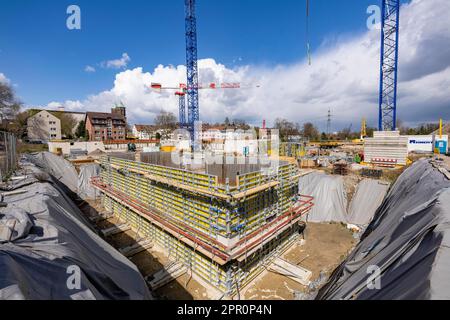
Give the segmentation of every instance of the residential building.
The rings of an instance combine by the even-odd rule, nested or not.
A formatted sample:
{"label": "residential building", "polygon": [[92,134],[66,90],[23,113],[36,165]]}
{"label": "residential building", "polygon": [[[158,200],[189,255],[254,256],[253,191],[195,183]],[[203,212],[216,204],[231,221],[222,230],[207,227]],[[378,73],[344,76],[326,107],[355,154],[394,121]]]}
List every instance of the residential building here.
{"label": "residential building", "polygon": [[133,135],[134,138],[138,140],[148,140],[155,139],[158,130],[156,126],[150,125],[141,125],[135,124],[132,129]]}
{"label": "residential building", "polygon": [[127,129],[126,112],[125,108],[121,106],[122,107],[116,107],[112,109],[111,113],[87,112],[86,115],[86,130],[90,141],[102,141],[121,140],[125,140],[127,136]]}
{"label": "residential building", "polygon": [[42,110],[33,115],[28,118],[27,123],[27,134],[29,140],[39,140],[45,142],[52,140],[61,140],[62,137],[61,132],[61,123],[60,119],[53,114],[46,110]]}

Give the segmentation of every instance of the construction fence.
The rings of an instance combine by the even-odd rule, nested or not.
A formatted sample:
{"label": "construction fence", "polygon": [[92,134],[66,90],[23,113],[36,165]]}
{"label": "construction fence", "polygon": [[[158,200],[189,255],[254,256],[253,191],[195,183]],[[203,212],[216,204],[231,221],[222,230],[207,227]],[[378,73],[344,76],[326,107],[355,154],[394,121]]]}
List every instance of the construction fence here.
{"label": "construction fence", "polygon": [[7,178],[9,174],[17,168],[18,160],[18,152],[17,143],[18,145],[17,137],[11,133],[0,131],[0,182]]}

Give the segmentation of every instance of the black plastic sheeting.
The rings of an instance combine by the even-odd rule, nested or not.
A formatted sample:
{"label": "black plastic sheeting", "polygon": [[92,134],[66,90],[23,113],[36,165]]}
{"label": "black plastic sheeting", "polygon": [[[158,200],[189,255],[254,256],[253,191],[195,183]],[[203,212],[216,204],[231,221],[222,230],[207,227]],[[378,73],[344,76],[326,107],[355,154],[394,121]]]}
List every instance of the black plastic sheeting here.
{"label": "black plastic sheeting", "polygon": [[[0,223],[11,228],[10,232],[4,228],[3,237],[0,241],[0,299],[64,300],[73,299],[116,299],[134,300],[151,299],[151,295],[143,278],[135,266],[96,234],[94,230],[86,224],[79,210],[58,185],[50,181],[42,181],[43,174],[31,164],[22,163],[27,169],[29,183],[20,182],[22,184],[12,190],[25,192],[4,197],[9,206],[0,210]],[[38,182],[36,176],[40,177]]]}
{"label": "black plastic sheeting", "polygon": [[[372,222],[363,235],[360,242],[344,263],[335,270],[328,282],[319,292],[316,299],[378,299],[382,300],[397,299],[450,299],[450,181],[427,160],[420,160],[410,167],[401,175],[378,209]],[[379,270],[380,277],[374,277]]]}

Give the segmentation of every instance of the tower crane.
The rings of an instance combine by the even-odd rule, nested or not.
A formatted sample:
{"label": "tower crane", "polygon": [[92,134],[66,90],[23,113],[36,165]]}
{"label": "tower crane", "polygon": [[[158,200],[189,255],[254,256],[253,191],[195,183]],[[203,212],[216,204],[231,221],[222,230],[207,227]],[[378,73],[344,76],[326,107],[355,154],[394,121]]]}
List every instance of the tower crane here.
{"label": "tower crane", "polygon": [[[397,93],[398,71],[399,47],[399,31],[400,9],[400,0],[381,0],[381,52],[380,75],[379,104],[379,123],[378,127],[379,131],[392,131],[396,130],[397,112]],[[306,0],[306,27],[307,33],[306,37],[307,45],[307,51],[309,64],[311,64],[309,37],[310,0]]]}
{"label": "tower crane", "polygon": [[[151,89],[159,91],[164,90],[175,90],[175,95],[179,97],[179,122],[181,127],[189,127],[190,123],[186,123],[186,96],[189,89],[188,85],[181,83],[178,87],[172,86],[165,87],[159,83],[151,83]],[[200,84],[195,88],[198,90],[217,90],[238,89],[255,88],[259,88],[259,85],[243,85],[239,83],[223,83],[219,84],[215,83],[210,83],[206,85]]]}
{"label": "tower crane", "polygon": [[[187,90],[188,126],[191,136],[191,141],[194,142],[194,128],[195,122],[199,121],[199,107],[198,84],[198,72],[197,49],[197,23],[195,9],[195,0],[185,0],[185,23],[186,45],[186,56],[187,78]],[[192,143],[193,147],[194,143]]]}

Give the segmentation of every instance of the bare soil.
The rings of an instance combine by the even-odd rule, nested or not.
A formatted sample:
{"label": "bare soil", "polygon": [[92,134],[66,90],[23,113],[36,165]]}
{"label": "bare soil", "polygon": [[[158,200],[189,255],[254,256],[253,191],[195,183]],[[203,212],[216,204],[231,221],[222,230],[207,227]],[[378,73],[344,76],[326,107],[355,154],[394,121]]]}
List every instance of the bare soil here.
{"label": "bare soil", "polygon": [[[329,276],[334,269],[344,260],[357,243],[352,234],[346,227],[340,224],[319,224],[309,223],[306,230],[305,235],[306,243],[302,246],[298,244],[294,246],[284,254],[283,258],[292,263],[312,271],[312,276],[311,281],[317,280],[322,272]],[[265,272],[245,289],[241,297],[247,300],[293,300],[297,292],[306,292],[306,287],[286,277],[265,270]]]}

